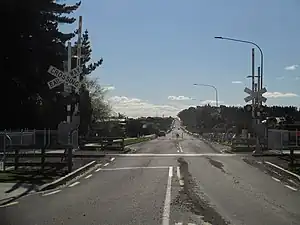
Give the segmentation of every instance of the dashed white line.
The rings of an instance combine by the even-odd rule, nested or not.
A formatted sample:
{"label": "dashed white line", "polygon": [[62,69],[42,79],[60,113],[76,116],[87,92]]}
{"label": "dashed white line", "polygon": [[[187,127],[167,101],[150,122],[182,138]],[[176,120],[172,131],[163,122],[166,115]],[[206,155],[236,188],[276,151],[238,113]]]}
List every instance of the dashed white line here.
{"label": "dashed white line", "polygon": [[286,185],[284,186],[294,191],[297,191],[297,189],[288,185]]}
{"label": "dashed white line", "polygon": [[183,150],[180,144],[178,144],[180,152],[183,152]]}
{"label": "dashed white line", "polygon": [[86,176],[85,179],[89,179],[88,178],[92,177],[92,174],[90,174]]}
{"label": "dashed white line", "polygon": [[46,193],[41,196],[47,196],[55,194],[61,192],[61,190],[57,190],[47,193]]}
{"label": "dashed white line", "polygon": [[102,168],[98,168],[98,170],[97,168],[95,172],[100,172],[98,171],[102,170]]}
{"label": "dashed white line", "polygon": [[105,167],[109,165],[109,163],[105,163],[103,166]]}
{"label": "dashed white line", "polygon": [[73,187],[79,184],[81,182],[76,181],[78,182],[75,182],[70,185],[69,186],[69,187]]}
{"label": "dashed white line", "polygon": [[177,170],[177,175],[179,182],[180,186],[184,186],[184,180],[183,180],[180,172],[180,168],[178,165]]}
{"label": "dashed white line", "polygon": [[115,160],[114,156],[113,158],[110,159],[111,162]]}
{"label": "dashed white line", "polygon": [[2,208],[14,205],[18,204],[20,202],[14,201],[16,202],[12,202],[4,205],[0,205],[0,208]]}
{"label": "dashed white line", "polygon": [[169,225],[170,213],[171,195],[171,184],[173,173],[173,168],[171,165],[169,168],[169,174],[168,178],[166,194],[165,199],[163,212],[162,225]]}
{"label": "dashed white line", "polygon": [[272,179],[278,182],[280,182],[280,180],[274,177],[272,177]]}
{"label": "dashed white line", "polygon": [[288,179],[288,181],[296,185],[298,184],[294,181],[295,180],[290,179]]}

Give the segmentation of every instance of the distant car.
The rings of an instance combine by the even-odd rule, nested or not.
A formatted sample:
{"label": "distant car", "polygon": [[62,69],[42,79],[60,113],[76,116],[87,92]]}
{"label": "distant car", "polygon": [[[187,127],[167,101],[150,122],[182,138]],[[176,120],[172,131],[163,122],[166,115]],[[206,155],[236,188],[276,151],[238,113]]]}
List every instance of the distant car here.
{"label": "distant car", "polygon": [[159,136],[166,136],[166,133],[164,131],[160,131],[158,135]]}

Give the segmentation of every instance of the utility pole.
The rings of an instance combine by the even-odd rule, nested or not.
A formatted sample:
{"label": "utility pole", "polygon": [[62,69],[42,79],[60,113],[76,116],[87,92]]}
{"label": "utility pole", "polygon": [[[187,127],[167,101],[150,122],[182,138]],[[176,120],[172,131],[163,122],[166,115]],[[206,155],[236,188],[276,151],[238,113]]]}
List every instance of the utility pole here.
{"label": "utility pole", "polygon": [[[81,51],[82,45],[81,41],[82,31],[82,16],[79,16],[79,22],[78,33],[77,50],[77,63],[76,67],[81,67]],[[75,106],[75,108],[73,116],[77,116],[79,112],[79,102],[77,102]],[[79,87],[76,91],[76,92],[79,96],[80,92],[80,88]],[[80,82],[80,74],[78,74],[77,79],[78,82]]]}

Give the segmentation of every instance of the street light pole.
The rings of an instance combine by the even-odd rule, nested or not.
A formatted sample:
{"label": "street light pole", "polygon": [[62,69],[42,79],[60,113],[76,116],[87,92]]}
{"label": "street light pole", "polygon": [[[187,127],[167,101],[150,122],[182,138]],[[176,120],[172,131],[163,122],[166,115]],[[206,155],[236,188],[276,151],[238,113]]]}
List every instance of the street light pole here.
{"label": "street light pole", "polygon": [[219,104],[218,103],[218,92],[217,88],[213,85],[207,84],[193,84],[196,86],[204,86],[213,88],[215,91],[216,106],[217,108]]}
{"label": "street light pole", "polygon": [[263,87],[263,69],[264,59],[263,52],[259,45],[258,45],[255,43],[250,41],[237,39],[225,37],[218,36],[214,38],[218,39],[227,40],[231,41],[244,43],[251,44],[257,47],[260,52],[260,57],[261,55],[260,59],[261,61],[260,65],[261,67],[260,70],[261,68],[260,77],[260,89],[264,88]]}

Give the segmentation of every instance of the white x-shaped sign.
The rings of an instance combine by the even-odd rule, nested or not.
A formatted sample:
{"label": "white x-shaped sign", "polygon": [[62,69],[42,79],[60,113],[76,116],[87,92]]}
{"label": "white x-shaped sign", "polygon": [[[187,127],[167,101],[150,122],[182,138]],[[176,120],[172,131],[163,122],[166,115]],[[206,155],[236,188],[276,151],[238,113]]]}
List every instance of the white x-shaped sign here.
{"label": "white x-shaped sign", "polygon": [[53,66],[50,66],[48,70],[48,73],[56,77],[57,78],[55,78],[47,83],[49,88],[52,89],[58,86],[63,83],[65,83],[74,87],[77,89],[79,89],[81,84],[77,79],[78,76],[82,73],[82,69],[81,67],[77,67],[70,71],[70,73],[65,73],[62,71]]}

